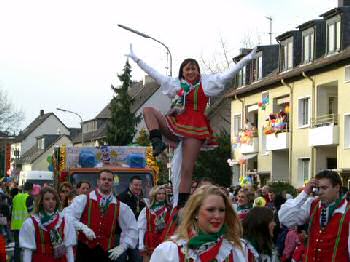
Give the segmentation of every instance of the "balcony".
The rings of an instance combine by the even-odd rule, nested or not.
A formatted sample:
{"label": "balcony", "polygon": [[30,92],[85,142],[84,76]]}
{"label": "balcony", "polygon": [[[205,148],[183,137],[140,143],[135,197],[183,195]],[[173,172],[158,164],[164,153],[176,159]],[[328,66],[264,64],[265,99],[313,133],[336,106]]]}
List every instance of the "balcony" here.
{"label": "balcony", "polygon": [[253,137],[250,141],[249,143],[241,143],[240,146],[240,152],[243,154],[257,153],[259,150],[259,141],[258,137]]}
{"label": "balcony", "polygon": [[285,150],[289,148],[289,132],[281,132],[283,133],[270,134],[266,135],[266,150],[270,151],[279,150]]}
{"label": "balcony", "polygon": [[322,115],[312,119],[311,122],[311,127],[309,130],[309,145],[312,146],[339,145],[339,134],[338,119],[338,115],[332,114],[328,115]]}

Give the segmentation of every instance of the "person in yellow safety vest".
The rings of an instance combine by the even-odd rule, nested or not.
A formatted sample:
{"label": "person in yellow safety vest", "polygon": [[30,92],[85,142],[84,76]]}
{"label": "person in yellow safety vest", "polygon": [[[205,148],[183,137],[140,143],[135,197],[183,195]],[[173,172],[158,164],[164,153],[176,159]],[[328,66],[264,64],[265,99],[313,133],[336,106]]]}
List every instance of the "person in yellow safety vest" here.
{"label": "person in yellow safety vest", "polygon": [[23,188],[23,192],[16,195],[13,199],[12,205],[11,228],[13,232],[15,244],[14,251],[14,262],[20,262],[20,258],[19,237],[19,232],[25,220],[33,210],[33,198],[31,195],[33,188],[33,184],[30,182],[26,182]]}

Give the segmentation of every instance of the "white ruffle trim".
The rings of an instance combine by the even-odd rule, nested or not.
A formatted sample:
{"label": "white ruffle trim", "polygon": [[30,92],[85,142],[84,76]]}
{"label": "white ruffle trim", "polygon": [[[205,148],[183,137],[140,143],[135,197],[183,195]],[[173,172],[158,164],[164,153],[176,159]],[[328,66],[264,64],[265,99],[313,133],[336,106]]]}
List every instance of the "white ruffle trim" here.
{"label": "white ruffle trim", "polygon": [[[216,260],[219,262],[225,261],[225,260],[232,252],[234,257],[238,255],[234,253],[237,253],[235,249],[236,249],[232,243],[225,239],[223,239],[223,241],[218,253],[217,257],[216,255]],[[186,250],[187,242],[188,241],[184,240],[180,239],[181,240],[173,240],[177,245],[181,247],[181,249],[182,253],[187,255],[187,258],[190,258],[194,260],[194,262],[198,262],[200,261],[199,254],[192,249]]]}

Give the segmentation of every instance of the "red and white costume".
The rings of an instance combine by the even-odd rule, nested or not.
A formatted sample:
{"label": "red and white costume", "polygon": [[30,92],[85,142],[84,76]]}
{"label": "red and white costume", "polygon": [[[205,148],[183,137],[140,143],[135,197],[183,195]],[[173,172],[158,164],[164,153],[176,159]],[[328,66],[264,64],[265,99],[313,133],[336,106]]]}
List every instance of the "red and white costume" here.
{"label": "red and white costume", "polygon": [[[170,208],[165,205],[156,209],[152,209],[148,207],[143,208],[138,218],[139,240],[139,250],[145,250],[148,254],[152,254],[153,250],[161,243],[161,239],[163,231],[168,220],[170,215]],[[159,230],[158,227],[160,226],[162,227]]]}
{"label": "red and white costume", "polygon": [[203,262],[212,261],[205,258],[207,254],[209,257],[213,251],[216,255],[215,258],[217,262],[246,262],[246,253],[239,248],[234,246],[231,242],[223,238],[219,243],[211,247],[203,252],[199,253],[195,250],[191,249],[187,249],[187,241],[181,239],[179,240],[167,241],[159,245],[154,251],[151,257],[151,262],[160,262],[158,261],[167,262],[183,262],[187,261],[196,262]]}
{"label": "red and white costume", "polygon": [[[26,219],[20,231],[19,236],[19,240],[20,246],[24,251],[23,262],[59,262],[66,262],[64,261],[72,262],[74,261],[73,248],[76,244],[76,231],[72,220],[70,217],[59,214],[53,222],[46,226],[41,225],[41,221],[39,216],[35,214],[30,217]],[[59,259],[55,259],[53,255],[53,250],[50,238],[50,229],[56,229],[60,234],[62,238],[64,246],[66,247],[66,256]]]}
{"label": "red and white costume", "polygon": [[125,204],[117,200],[115,196],[112,196],[112,199],[108,206],[108,208],[105,213],[101,212],[99,205],[99,193],[95,190],[86,195],[81,195],[74,198],[72,204],[65,209],[65,214],[68,214],[86,225],[94,231],[96,238],[89,241],[83,233],[79,232],[78,239],[81,242],[85,244],[92,249],[99,245],[106,252],[110,249],[116,247],[116,232],[119,226],[121,230],[120,241],[120,245],[133,248],[137,245],[137,225],[135,217],[130,208]]}
{"label": "red and white costume", "polygon": [[294,199],[290,199],[282,206],[278,213],[280,222],[287,227],[294,225],[301,225],[310,220],[309,229],[309,236],[308,245],[306,246],[305,261],[341,261],[350,261],[350,245],[349,228],[350,219],[349,204],[345,197],[336,208],[331,216],[327,225],[322,229],[320,225],[321,215],[321,203],[318,198],[308,198],[308,195],[303,191]]}
{"label": "red and white costume", "polygon": [[[255,50],[236,64],[223,73],[204,75],[206,74],[200,75],[200,86],[197,88],[193,88],[186,97],[185,108],[184,112],[175,116],[166,116],[167,123],[170,130],[178,137],[190,137],[209,142],[209,145],[212,137],[212,131],[208,120],[205,114],[205,109],[209,98],[217,96],[223,92],[225,88],[229,87],[231,81],[238,72],[242,68],[255,57]],[[173,99],[181,90],[181,83],[179,79],[164,75],[161,74],[141,60],[132,53],[129,56],[149,75],[159,84],[163,94]],[[179,143],[175,151],[172,163],[174,206],[176,206],[178,201],[178,189],[180,184],[182,156],[182,143]],[[206,143],[202,144],[205,148]]]}

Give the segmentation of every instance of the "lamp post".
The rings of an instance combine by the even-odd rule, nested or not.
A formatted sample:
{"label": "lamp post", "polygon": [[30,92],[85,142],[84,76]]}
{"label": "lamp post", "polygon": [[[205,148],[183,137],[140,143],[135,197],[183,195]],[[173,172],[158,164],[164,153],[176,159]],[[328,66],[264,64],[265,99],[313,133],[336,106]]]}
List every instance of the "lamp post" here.
{"label": "lamp post", "polygon": [[124,29],[140,36],[144,38],[146,38],[154,40],[156,42],[157,42],[166,48],[167,52],[169,55],[169,75],[172,76],[172,56],[170,51],[168,47],[162,42],[144,33],[138,31],[129,27],[119,24],[118,25],[118,26]]}
{"label": "lamp post", "polygon": [[64,112],[73,114],[79,117],[80,118],[81,128],[81,133],[82,147],[84,143],[83,134],[83,120],[80,114],[77,113],[69,110],[60,108],[56,108],[56,110]]}

